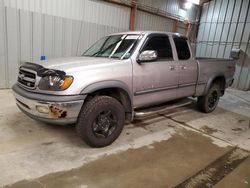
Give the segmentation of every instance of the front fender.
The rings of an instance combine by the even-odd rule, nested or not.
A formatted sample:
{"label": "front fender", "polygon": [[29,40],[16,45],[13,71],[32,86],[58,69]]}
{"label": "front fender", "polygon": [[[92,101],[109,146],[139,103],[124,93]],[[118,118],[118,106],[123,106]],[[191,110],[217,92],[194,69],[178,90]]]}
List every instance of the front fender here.
{"label": "front fender", "polygon": [[87,86],[83,89],[82,88],[81,94],[87,94],[92,93],[99,90],[103,89],[114,88],[119,88],[124,90],[128,94],[130,98],[131,104],[133,104],[133,96],[131,90],[126,83],[116,80],[111,80],[107,81],[103,81],[94,83]]}

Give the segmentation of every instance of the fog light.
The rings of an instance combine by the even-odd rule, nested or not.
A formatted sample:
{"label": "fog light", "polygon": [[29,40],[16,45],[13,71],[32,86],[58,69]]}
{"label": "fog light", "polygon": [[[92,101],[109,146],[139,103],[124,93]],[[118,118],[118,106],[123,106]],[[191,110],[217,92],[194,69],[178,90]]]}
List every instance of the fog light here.
{"label": "fog light", "polygon": [[41,113],[48,114],[49,114],[49,108],[46,106],[42,106],[38,105],[37,107],[36,105],[36,110]]}

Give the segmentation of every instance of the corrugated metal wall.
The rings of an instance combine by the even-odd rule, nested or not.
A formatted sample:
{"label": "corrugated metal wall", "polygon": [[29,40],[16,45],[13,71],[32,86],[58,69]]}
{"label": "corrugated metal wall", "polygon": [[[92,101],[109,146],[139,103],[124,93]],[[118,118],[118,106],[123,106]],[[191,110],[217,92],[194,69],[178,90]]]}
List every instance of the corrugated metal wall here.
{"label": "corrugated metal wall", "polygon": [[93,23],[110,26],[114,27],[128,29],[129,8],[96,0],[0,0],[0,6],[4,6],[34,12],[67,18],[77,20],[81,20]]}
{"label": "corrugated metal wall", "polygon": [[137,11],[136,22],[136,27],[135,25],[136,30],[149,30],[168,31],[172,31],[173,26],[174,22],[173,20],[169,19],[154,15],[141,11]]}
{"label": "corrugated metal wall", "polygon": [[178,15],[179,11],[179,1],[177,0],[138,0],[138,3],[146,5],[152,7],[157,8],[157,9],[165,11],[171,14]]}
{"label": "corrugated metal wall", "polygon": [[197,56],[202,57],[229,58],[231,49],[234,48],[240,48],[243,52],[243,53],[240,59],[237,63],[237,69],[235,75],[235,81],[233,86],[240,89],[246,90],[250,89],[250,44],[249,46],[250,38],[250,12],[249,14],[250,0],[214,0],[209,3],[204,5],[203,7],[199,29],[197,42]]}
{"label": "corrugated metal wall", "polygon": [[168,13],[181,19],[183,19],[188,18],[191,22],[195,22],[196,18],[197,10],[198,12],[198,7],[197,5],[193,5],[190,10],[183,10],[183,5],[185,1],[179,0],[138,0],[139,5],[144,5],[158,9],[159,11],[163,11]]}
{"label": "corrugated metal wall", "polygon": [[181,22],[179,22],[177,28],[177,33],[179,33],[185,35],[187,30],[187,26]]}
{"label": "corrugated metal wall", "polygon": [[0,88],[6,88],[10,87],[16,82],[16,78],[18,67],[22,62],[39,60],[42,54],[49,58],[80,55],[90,45],[101,37],[110,33],[124,31],[128,29],[130,9],[129,8],[102,2],[83,0],[35,0],[2,0],[0,3],[0,82]]}
{"label": "corrugated metal wall", "polygon": [[[172,32],[174,24],[175,21],[172,19],[170,19],[162,17],[145,12],[141,11],[137,11],[136,23],[135,28],[137,30],[146,30],[159,31],[163,31]],[[177,28],[177,32],[182,34],[185,35],[187,30],[186,25],[180,22],[179,21]]]}

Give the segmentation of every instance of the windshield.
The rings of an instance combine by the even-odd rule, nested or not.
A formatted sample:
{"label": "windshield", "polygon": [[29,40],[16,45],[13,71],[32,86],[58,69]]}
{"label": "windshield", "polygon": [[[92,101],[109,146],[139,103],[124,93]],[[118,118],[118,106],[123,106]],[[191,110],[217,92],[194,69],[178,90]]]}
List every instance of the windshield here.
{"label": "windshield", "polygon": [[96,43],[85,52],[84,51],[83,56],[98,57],[104,57],[113,58],[126,59],[130,57],[136,46],[140,37],[140,35],[136,35],[132,34],[134,35],[114,35],[105,37],[96,42]]}

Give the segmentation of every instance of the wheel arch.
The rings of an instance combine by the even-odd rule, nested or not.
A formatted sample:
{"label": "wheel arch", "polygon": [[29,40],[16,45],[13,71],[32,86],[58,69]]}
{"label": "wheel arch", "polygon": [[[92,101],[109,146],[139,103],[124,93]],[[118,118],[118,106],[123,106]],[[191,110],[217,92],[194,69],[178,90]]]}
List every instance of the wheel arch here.
{"label": "wheel arch", "polygon": [[226,84],[226,79],[224,75],[222,74],[217,74],[219,75],[215,75],[211,77],[210,78],[207,83],[206,87],[205,88],[204,95],[207,93],[212,84],[217,83],[220,85],[221,91],[221,96],[224,95],[225,88]]}
{"label": "wheel arch", "polygon": [[104,95],[113,97],[117,99],[123,106],[125,110],[126,114],[126,119],[128,120],[132,120],[133,108],[133,98],[128,86],[124,83],[120,81],[101,81],[103,82],[99,82],[91,84],[84,88],[81,92],[81,94],[83,94],[87,95],[87,96],[86,100],[90,100],[93,96],[100,95]]}

